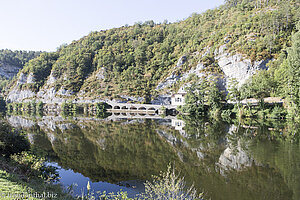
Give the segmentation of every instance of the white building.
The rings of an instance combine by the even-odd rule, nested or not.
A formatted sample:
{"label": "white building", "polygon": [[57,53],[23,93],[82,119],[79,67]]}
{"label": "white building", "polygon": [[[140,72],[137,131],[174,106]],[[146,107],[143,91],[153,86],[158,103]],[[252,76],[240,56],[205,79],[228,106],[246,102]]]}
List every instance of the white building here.
{"label": "white building", "polygon": [[171,98],[171,105],[180,106],[180,105],[184,105],[185,101],[185,96],[187,93],[185,90],[185,88],[189,86],[190,85],[186,85],[184,86],[183,86],[179,89],[177,93],[172,95]]}
{"label": "white building", "polygon": [[183,130],[183,129],[185,126],[185,122],[182,120],[176,119],[172,119],[171,124],[172,122],[172,126],[176,129],[174,130]]}
{"label": "white building", "polygon": [[171,105],[175,105],[177,106],[184,105],[185,97],[186,93],[176,93],[178,94],[173,94],[171,98]]}

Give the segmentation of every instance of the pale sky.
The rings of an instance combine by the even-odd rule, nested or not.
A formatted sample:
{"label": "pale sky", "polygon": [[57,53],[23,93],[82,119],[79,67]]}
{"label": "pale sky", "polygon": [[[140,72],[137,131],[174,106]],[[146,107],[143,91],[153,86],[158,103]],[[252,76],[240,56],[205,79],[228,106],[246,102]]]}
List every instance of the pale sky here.
{"label": "pale sky", "polygon": [[127,24],[131,25],[136,22],[143,21],[152,20],[157,23],[162,22],[166,19],[170,22],[174,22],[185,19],[193,13],[201,13],[206,10],[215,8],[223,4],[224,0],[130,0],[32,0],[0,0],[0,49],[29,50],[55,51],[59,45],[77,40],[93,31],[98,31],[121,26]]}

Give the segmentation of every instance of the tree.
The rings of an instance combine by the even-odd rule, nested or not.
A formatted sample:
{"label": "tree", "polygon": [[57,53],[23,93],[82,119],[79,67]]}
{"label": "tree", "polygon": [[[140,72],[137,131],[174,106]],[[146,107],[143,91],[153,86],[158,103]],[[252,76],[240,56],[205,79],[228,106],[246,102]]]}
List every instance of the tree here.
{"label": "tree", "polygon": [[241,92],[238,86],[238,81],[234,78],[233,78],[229,80],[229,87],[227,97],[227,99],[232,101],[237,104],[239,112],[240,112],[240,103],[242,99]]}
{"label": "tree", "polygon": [[208,105],[210,109],[214,110],[221,107],[221,102],[223,98],[221,93],[219,89],[215,80],[211,80],[211,81],[208,88],[207,101],[207,105]]}
{"label": "tree", "polygon": [[185,97],[185,103],[182,109],[185,113],[189,113],[193,115],[202,116],[204,115],[205,108],[204,104],[206,100],[206,95],[208,86],[208,82],[204,79],[197,83],[193,83],[188,89],[188,91]]}
{"label": "tree", "polygon": [[299,101],[300,93],[300,22],[298,22],[297,26],[298,32],[294,33],[292,37],[292,45],[288,50],[288,56],[287,58],[289,70],[289,74],[291,78],[290,87],[291,85],[291,96],[292,100],[296,105],[299,110],[300,108],[300,99]]}

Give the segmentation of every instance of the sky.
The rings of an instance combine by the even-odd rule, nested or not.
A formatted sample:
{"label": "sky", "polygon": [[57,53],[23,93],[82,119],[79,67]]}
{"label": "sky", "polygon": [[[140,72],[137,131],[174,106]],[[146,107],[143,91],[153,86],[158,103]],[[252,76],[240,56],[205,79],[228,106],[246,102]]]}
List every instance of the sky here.
{"label": "sky", "polygon": [[187,18],[193,13],[201,13],[206,10],[215,8],[223,4],[224,0],[129,0],[36,0],[0,0],[0,49],[28,50],[54,51],[62,44],[68,44],[75,40],[77,40],[93,31],[97,31],[124,26],[125,24],[132,25],[136,22],[143,21],[152,20],[157,23],[167,20],[170,22],[176,22]]}

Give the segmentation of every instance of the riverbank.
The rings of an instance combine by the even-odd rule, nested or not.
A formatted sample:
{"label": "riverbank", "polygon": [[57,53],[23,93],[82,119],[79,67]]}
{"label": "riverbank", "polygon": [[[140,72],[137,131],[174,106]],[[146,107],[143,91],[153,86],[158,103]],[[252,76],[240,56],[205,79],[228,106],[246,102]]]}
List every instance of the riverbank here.
{"label": "riverbank", "polygon": [[4,158],[0,158],[1,163],[0,166],[0,198],[5,200],[6,199],[33,199],[31,200],[40,199],[59,199],[63,200],[74,199],[73,197],[64,192],[60,185],[58,184],[49,183],[43,179],[39,177],[31,177],[22,172],[23,171],[20,166],[16,165]]}

